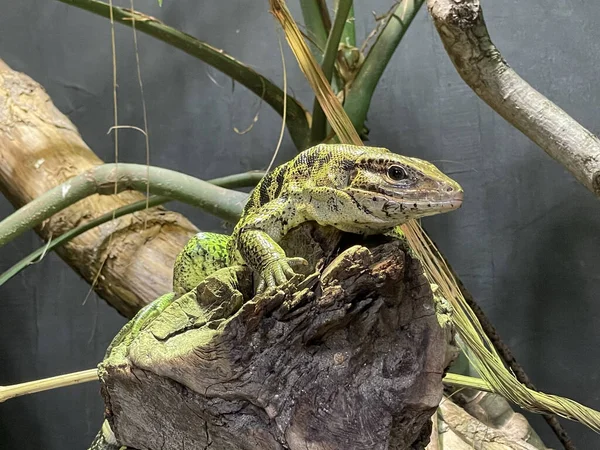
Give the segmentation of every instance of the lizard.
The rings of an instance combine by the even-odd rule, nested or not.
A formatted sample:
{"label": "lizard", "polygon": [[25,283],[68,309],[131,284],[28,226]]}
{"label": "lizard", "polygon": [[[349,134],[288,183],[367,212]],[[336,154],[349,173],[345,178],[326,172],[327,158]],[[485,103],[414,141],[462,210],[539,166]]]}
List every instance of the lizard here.
{"label": "lizard", "polygon": [[[338,144],[320,144],[299,153],[296,157],[265,175],[250,195],[242,214],[231,235],[201,232],[192,237],[177,257],[173,268],[173,292],[162,296],[142,309],[117,335],[107,351],[107,356],[115,345],[133,340],[136,335],[176,299],[193,289],[208,276],[221,269],[237,264],[248,265],[256,276],[256,294],[280,286],[291,280],[296,274],[295,268],[307,262],[301,258],[287,255],[278,243],[288,231],[305,222],[314,221],[323,226],[332,226],[343,232],[365,235],[380,234],[402,237],[400,225],[410,220],[447,212],[459,208],[463,200],[463,191],[459,184],[430,163],[420,159],[399,155],[384,148]],[[115,449],[119,447],[107,421],[89,450]]]}

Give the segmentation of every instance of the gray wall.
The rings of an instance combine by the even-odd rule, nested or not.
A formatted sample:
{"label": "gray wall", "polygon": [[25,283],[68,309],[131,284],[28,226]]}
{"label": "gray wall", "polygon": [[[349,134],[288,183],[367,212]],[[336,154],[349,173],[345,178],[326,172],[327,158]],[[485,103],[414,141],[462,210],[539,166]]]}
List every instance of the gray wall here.
{"label": "gray wall", "polygon": [[[467,199],[460,211],[426,220],[426,225],[540,389],[569,397],[600,410],[599,332],[600,203],[537,147],[483,104],[457,76],[426,13],[420,12],[376,91],[369,117],[370,143],[431,160],[462,183]],[[232,128],[247,128],[260,105],[254,96],[202,63],[146,36],[140,36],[140,49],[151,132],[151,164],[180,170],[203,179],[266,166],[276,142],[281,120],[263,104],[257,124],[245,135],[237,135]],[[107,131],[112,124],[111,57],[108,21],[53,1],[3,0],[0,15],[0,58],[44,85],[59,108],[78,126],[85,140],[105,161],[113,161],[113,146]],[[93,294],[83,305],[89,287],[53,254],[0,288],[0,386],[93,367],[124,320]],[[600,63],[600,5],[574,0],[483,1],[491,36],[511,65],[531,83],[595,133],[599,131],[597,73]],[[265,1],[201,2],[190,0],[167,0],[161,10],[154,0],[135,2],[144,11],[230,52],[280,83],[281,68],[274,26]],[[87,384],[0,403],[0,448],[57,449],[86,447],[100,423],[102,410],[97,384]],[[141,125],[142,119],[130,30],[118,26],[119,111],[122,124]],[[41,244],[31,232],[0,250],[0,271],[5,269]],[[143,138],[134,132],[121,132],[121,161],[144,162]],[[357,2],[357,25],[361,35],[373,25],[370,10],[385,11],[391,2]],[[308,105],[311,97],[291,54],[287,51],[288,78],[294,93]],[[581,449],[600,448],[600,438],[582,426],[564,422]],[[220,223],[191,208],[174,205],[204,229],[219,230]],[[558,447],[538,416],[532,420],[549,444]],[[0,218],[13,211],[7,201],[0,198]],[[279,160],[295,154],[286,138]]]}

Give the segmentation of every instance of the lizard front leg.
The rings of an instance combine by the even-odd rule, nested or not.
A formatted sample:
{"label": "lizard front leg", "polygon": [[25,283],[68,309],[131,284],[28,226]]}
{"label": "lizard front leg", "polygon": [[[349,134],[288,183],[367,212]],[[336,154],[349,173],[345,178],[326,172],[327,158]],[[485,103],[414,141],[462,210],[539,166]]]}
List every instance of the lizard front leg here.
{"label": "lizard front leg", "polygon": [[295,274],[294,267],[308,264],[303,258],[295,257],[288,258],[278,242],[288,231],[306,220],[298,213],[295,203],[284,198],[280,198],[263,205],[260,210],[246,217],[238,224],[232,236],[232,246],[234,251],[238,252],[240,257],[258,276],[258,284],[256,288],[257,294],[267,288],[279,286],[290,280]]}
{"label": "lizard front leg", "polygon": [[242,230],[238,239],[238,250],[246,263],[258,274],[259,282],[256,288],[256,292],[260,293],[267,288],[275,287],[284,284],[296,275],[293,267],[307,264],[305,259],[298,257],[287,257],[283,250],[266,232],[259,230]]}

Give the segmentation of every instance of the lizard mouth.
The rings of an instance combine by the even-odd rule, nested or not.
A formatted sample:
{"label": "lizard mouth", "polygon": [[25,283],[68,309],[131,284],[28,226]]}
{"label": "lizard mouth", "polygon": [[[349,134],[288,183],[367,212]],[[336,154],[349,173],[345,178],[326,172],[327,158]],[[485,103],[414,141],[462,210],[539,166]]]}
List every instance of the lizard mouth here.
{"label": "lizard mouth", "polygon": [[424,202],[423,201],[421,205],[425,208],[430,208],[428,207],[439,209],[448,210],[452,210],[457,209],[461,207],[463,202],[463,193],[457,193],[450,198],[439,201],[435,201],[430,203]]}
{"label": "lizard mouth", "polygon": [[457,192],[453,197],[448,200],[442,203],[448,204],[450,208],[455,209],[459,208],[462,206],[463,200],[463,193],[461,192]]}

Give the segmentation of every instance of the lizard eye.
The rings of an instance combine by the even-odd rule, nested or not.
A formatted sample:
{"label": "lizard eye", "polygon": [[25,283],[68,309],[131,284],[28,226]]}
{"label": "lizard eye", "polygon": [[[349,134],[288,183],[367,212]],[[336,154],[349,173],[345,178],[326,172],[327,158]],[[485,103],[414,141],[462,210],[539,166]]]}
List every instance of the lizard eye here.
{"label": "lizard eye", "polygon": [[390,166],[387,173],[388,173],[389,178],[393,180],[394,181],[400,181],[407,178],[407,174],[405,170],[405,169],[400,166],[396,165],[391,165],[393,166]]}

